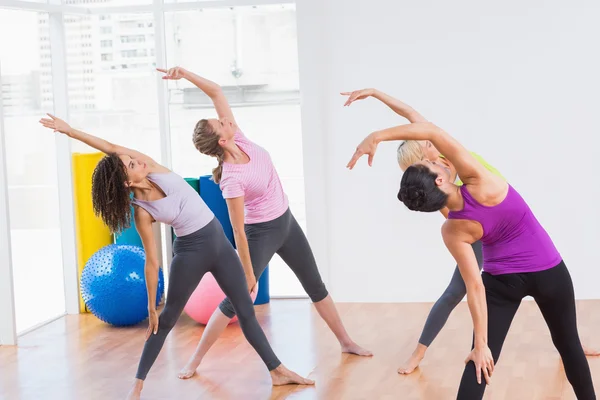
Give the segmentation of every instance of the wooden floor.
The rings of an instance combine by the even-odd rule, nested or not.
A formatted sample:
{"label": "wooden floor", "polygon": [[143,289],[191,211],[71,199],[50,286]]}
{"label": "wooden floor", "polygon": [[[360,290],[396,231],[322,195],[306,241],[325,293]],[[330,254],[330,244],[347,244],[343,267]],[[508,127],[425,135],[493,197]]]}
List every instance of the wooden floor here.
{"label": "wooden floor", "polygon": [[[355,340],[375,352],[373,359],[340,354],[338,343],[307,300],[280,300],[257,308],[259,320],[279,357],[290,368],[317,381],[314,387],[272,387],[267,370],[244,339],[237,324],[231,326],[208,355],[195,378],[189,381],[177,380],[177,372],[193,350],[203,329],[183,314],[148,377],[142,399],[366,399],[454,399],[471,339],[471,321],[466,304],[462,303],[455,311],[419,369],[410,376],[401,376],[395,371],[412,350],[431,304],[338,304],[342,317]],[[126,395],[136,369],[143,343],[145,326],[123,329],[109,327],[90,315],[65,317],[22,337],[18,347],[0,346],[0,398],[14,400],[122,399]],[[498,400],[575,399],[539,311],[532,301],[523,304],[514,321],[493,379],[484,398]],[[580,333],[583,340],[592,345],[600,345],[600,301],[583,301],[578,303]],[[588,358],[596,387],[600,389],[600,359]]]}

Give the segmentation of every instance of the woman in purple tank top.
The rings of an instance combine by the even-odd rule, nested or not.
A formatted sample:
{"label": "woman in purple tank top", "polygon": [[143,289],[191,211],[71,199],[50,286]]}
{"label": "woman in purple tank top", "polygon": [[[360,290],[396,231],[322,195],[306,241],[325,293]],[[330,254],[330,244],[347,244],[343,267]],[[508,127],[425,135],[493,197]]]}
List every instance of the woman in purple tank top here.
{"label": "woman in purple tank top", "polygon": [[[467,299],[474,326],[473,346],[463,373],[457,399],[483,399],[485,388],[489,383],[510,325],[522,299],[531,295],[537,303],[550,330],[553,342],[561,356],[567,377],[578,399],[596,399],[588,364],[578,335],[573,285],[568,271],[552,241],[519,193],[503,179],[489,171],[470,154],[461,144],[440,128],[429,122],[419,122],[395,127],[373,133],[362,141],[348,164],[351,170],[361,156],[367,155],[370,166],[378,144],[382,141],[405,140],[428,140],[453,163],[464,184],[461,188],[451,181],[448,169],[438,163],[425,160],[412,165],[403,174],[397,198],[413,211],[434,212],[446,207],[451,211],[442,229],[444,242],[456,261],[467,289]],[[476,258],[471,245],[479,239],[483,245],[483,273],[479,272]]]}
{"label": "woman in purple tank top", "polygon": [[273,385],[300,384],[313,384],[313,381],[303,378],[284,367],[274,353],[263,331],[257,321],[241,263],[233,247],[225,235],[221,225],[199,195],[179,176],[142,153],[114,144],[72,128],[64,121],[51,115],[40,121],[43,126],[82,142],[106,154],[96,167],[92,177],[92,197],[94,210],[114,233],[129,227],[132,216],[132,203],[136,228],[142,240],[145,253],[145,276],[149,299],[156,299],[159,263],[152,226],[153,222],[160,222],[173,226],[177,237],[173,245],[174,256],[169,269],[169,285],[164,309],[158,316],[155,301],[149,301],[149,326],[146,332],[146,340],[133,386],[127,399],[139,399],[144,380],[157,357],[167,336],[174,326],[189,298],[206,272],[211,272],[236,309],[241,328],[247,340],[255,349],[269,370]]}

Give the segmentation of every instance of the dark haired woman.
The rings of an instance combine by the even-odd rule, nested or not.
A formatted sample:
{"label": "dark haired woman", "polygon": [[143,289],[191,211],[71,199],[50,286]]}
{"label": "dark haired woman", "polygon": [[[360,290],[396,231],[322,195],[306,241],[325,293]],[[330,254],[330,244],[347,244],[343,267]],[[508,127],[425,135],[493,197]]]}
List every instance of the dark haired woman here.
{"label": "dark haired woman", "polygon": [[[238,127],[231,108],[220,86],[180,67],[157,70],[165,74],[162,78],[172,80],[185,79],[195,85],[211,99],[219,119],[201,120],[197,123],[193,135],[194,146],[203,154],[214,157],[219,161],[213,172],[214,181],[219,184],[227,203],[228,210],[232,224],[236,246],[250,287],[254,286],[274,254],[278,254],[292,270],[313,302],[317,311],[338,339],[343,352],[369,357],[372,353],[356,344],[348,334],[321,277],[308,240],[293,215],[279,177],[268,152],[247,138]],[[236,313],[229,300],[225,299],[211,317],[195,352],[178,376],[183,379],[193,376],[202,359]]]}
{"label": "dark haired woman", "polygon": [[[461,144],[434,124],[423,122],[404,125],[373,133],[363,140],[348,164],[348,168],[352,169],[360,157],[366,154],[370,166],[379,142],[395,140],[429,140],[455,167],[464,185],[459,187],[451,181],[449,169],[439,163],[425,160],[412,165],[403,174],[398,197],[410,210],[426,212],[438,211],[444,207],[449,209],[448,219],[441,230],[445,244],[455,259],[467,288],[467,299],[474,325],[473,349],[469,354],[458,392],[458,399],[481,399],[492,374],[510,325],[522,299],[529,295],[535,299],[550,330],[553,342],[561,356],[567,377],[579,400],[596,399],[589,367],[578,334],[573,286],[568,270],[549,236],[518,192],[503,179],[489,171],[470,154]],[[483,273],[480,273],[471,244],[481,239],[484,254]]]}
{"label": "dark haired woman", "polygon": [[129,226],[131,215],[131,201],[135,205],[134,212],[136,228],[140,235],[146,255],[145,274],[149,300],[156,298],[159,265],[152,227],[152,222],[161,222],[172,226],[177,236],[173,248],[175,255],[170,266],[169,285],[165,306],[159,317],[153,301],[148,301],[149,325],[146,335],[146,341],[134,383],[127,399],[138,399],[148,372],[155,361],[168,334],[174,326],[189,298],[206,272],[211,272],[236,309],[242,331],[268,368],[274,385],[295,384],[313,384],[310,380],[301,377],[284,367],[273,352],[255,316],[253,305],[239,258],[224,233],[221,225],[197,193],[179,176],[142,153],[116,145],[72,128],[64,121],[48,114],[49,118],[43,118],[40,122],[46,127],[62,133],[107,154],[98,164],[92,175],[92,196],[94,209],[113,232],[118,232]]}

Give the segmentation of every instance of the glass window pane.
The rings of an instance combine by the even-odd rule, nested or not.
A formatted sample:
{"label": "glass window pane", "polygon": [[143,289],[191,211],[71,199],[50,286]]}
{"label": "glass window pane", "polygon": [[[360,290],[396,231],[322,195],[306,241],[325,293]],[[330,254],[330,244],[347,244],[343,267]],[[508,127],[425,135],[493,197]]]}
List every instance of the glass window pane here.
{"label": "glass window pane", "polygon": [[20,11],[0,10],[0,47],[2,98],[4,110],[10,217],[17,331],[21,332],[65,312],[65,304],[60,225],[58,210],[58,195],[55,144],[54,134],[37,123],[44,112],[53,112],[52,83],[50,67],[50,51],[47,14]]}
{"label": "glass window pane", "polygon": [[[65,16],[65,30],[67,55],[69,102],[71,124],[80,129],[120,145],[136,149],[160,161],[160,144],[155,63],[154,19],[152,14],[112,14],[108,17],[100,16]],[[73,142],[73,152],[91,152],[96,151],[78,142]]]}
{"label": "glass window pane", "polygon": [[[250,139],[269,150],[290,201],[290,207],[301,225],[305,230],[305,205],[299,91],[296,15],[294,5],[277,5],[273,6],[241,7],[165,13],[168,66],[182,66],[218,83],[224,90],[232,106],[238,124]],[[199,119],[217,117],[210,99],[188,81],[169,81],[170,113],[173,169],[187,178],[210,174],[216,163],[215,159],[199,154],[192,144],[193,128]],[[275,256],[270,265],[271,296],[296,296],[305,294],[296,277],[279,257]]]}
{"label": "glass window pane", "polygon": [[78,6],[86,8],[112,7],[119,6],[145,5],[152,4],[154,0],[62,0],[63,4],[74,6]]}

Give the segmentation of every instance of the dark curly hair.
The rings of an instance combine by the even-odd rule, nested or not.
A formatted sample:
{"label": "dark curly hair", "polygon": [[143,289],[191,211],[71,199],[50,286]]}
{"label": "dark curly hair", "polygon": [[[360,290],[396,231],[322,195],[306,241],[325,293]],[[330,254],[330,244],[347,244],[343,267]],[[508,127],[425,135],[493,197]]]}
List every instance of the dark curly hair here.
{"label": "dark curly hair", "polygon": [[428,212],[440,211],[447,203],[448,195],[439,188],[436,183],[437,174],[433,172],[427,167],[423,165],[411,165],[404,173],[402,177],[399,191],[397,197],[402,202],[411,210],[415,211]]}
{"label": "dark curly hair", "polygon": [[131,196],[130,190],[125,184],[128,179],[125,166],[117,154],[109,154],[100,160],[93,173],[92,178],[92,197],[94,213],[101,217],[112,233],[117,233],[129,227],[132,215]]}

